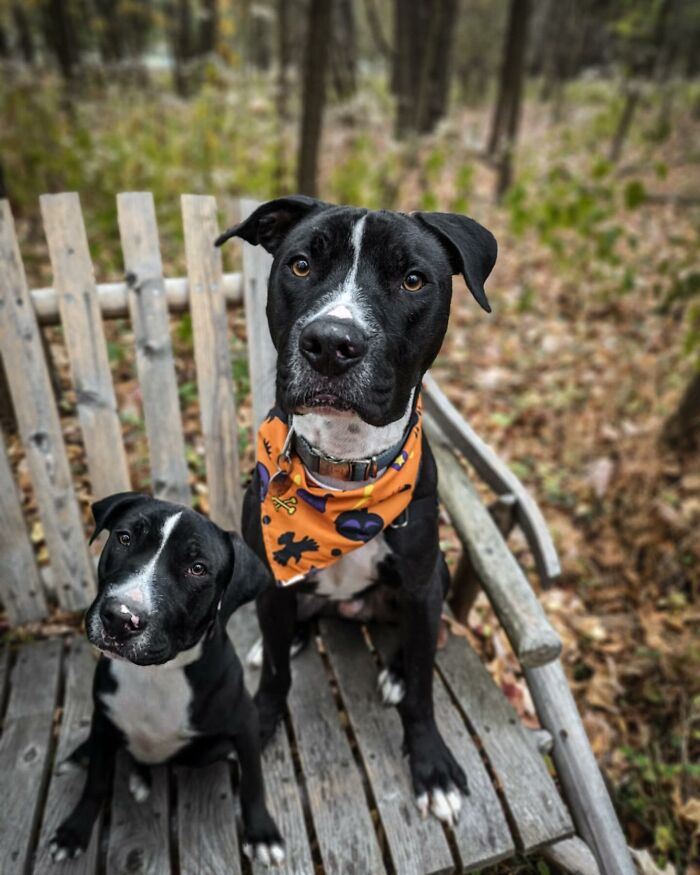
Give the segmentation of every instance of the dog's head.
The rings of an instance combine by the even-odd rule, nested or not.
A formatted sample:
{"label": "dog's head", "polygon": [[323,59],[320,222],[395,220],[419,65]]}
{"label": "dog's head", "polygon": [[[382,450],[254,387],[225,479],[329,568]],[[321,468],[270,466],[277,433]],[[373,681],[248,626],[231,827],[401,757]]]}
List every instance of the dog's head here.
{"label": "dog's head", "polygon": [[235,235],[266,248],[274,257],[269,284],[267,314],[272,338],[278,353],[277,402],[288,413],[314,409],[352,411],[372,426],[383,426],[403,416],[413,392],[440,349],[448,322],[453,274],[462,273],[472,294],[485,310],[490,311],[483,285],[495,262],[498,245],[490,232],[468,217],[443,213],[402,213],[333,206],[309,197],[295,196],[271,201],[260,206],[242,223],[221,235],[217,245]]}
{"label": "dog's head", "polygon": [[92,505],[96,528],[92,539],[105,528],[110,534],[101,554],[98,569],[98,594],[86,615],[86,630],[89,641],[107,655],[121,657],[139,665],[163,664],[195,646],[216,621],[225,622],[238,606],[254,598],[269,581],[267,571],[239,536],[225,531],[190,509],[131,492],[109,496]]}

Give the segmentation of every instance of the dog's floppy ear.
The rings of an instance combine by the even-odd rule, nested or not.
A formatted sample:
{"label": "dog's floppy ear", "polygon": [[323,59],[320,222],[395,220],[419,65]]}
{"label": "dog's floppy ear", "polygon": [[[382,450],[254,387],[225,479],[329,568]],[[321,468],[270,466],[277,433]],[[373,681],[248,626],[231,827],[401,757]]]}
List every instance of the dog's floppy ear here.
{"label": "dog's floppy ear", "polygon": [[455,214],[435,212],[418,212],[411,214],[436,235],[446,248],[451,260],[453,274],[462,273],[466,283],[473,296],[485,311],[492,312],[484,288],[484,284],[494,266],[497,256],[497,242],[492,233],[471,218]]}
{"label": "dog's floppy ear", "polygon": [[230,535],[233,546],[234,556],[234,564],[232,576],[223,594],[220,613],[225,624],[236,609],[256,598],[267,586],[272,584],[272,577],[265,565],[237,533],[231,532]]}
{"label": "dog's floppy ear", "polygon": [[266,202],[257,208],[246,220],[222,233],[214,243],[219,246],[232,237],[237,236],[254,245],[261,245],[269,252],[274,254],[286,234],[302,219],[314,210],[329,206],[326,202],[302,195],[294,195]]}
{"label": "dog's floppy ear", "polygon": [[110,530],[115,520],[125,512],[138,504],[152,501],[152,497],[136,492],[121,492],[104,498],[92,504],[91,509],[95,523],[95,529],[89,541],[90,545],[105,528]]}

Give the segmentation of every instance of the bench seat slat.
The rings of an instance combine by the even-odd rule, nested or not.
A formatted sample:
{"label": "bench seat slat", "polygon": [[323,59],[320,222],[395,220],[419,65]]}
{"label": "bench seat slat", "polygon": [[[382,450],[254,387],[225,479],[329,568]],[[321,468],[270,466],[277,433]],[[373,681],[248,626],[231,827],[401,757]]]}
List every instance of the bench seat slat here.
{"label": "bench seat slat", "polygon": [[8,202],[0,199],[0,346],[19,428],[27,460],[50,558],[58,601],[65,609],[76,610],[87,605],[94,591],[94,573],[83,531],[82,519],[76,498],[59,419],[47,368],[36,318],[30,300],[23,266]]}
{"label": "bench seat slat", "polygon": [[[59,740],[45,805],[34,870],[35,875],[43,875],[53,871],[54,867],[49,854],[49,843],[57,828],[72,811],[81,795],[87,774],[84,769],[72,769],[62,774],[56,774],[57,768],[89,734],[92,711],[92,681],[96,661],[86,640],[80,636],[71,640],[70,651],[66,659],[66,684]],[[100,827],[100,818],[98,818],[87,850],[70,863],[70,875],[93,875],[97,870]],[[55,865],[56,875],[60,875],[62,867]]]}
{"label": "bench seat slat", "polygon": [[70,362],[78,412],[84,441],[93,499],[97,500],[113,493],[130,490],[130,480],[115,397],[92,264],[78,195],[74,193],[43,195],[40,200],[44,224],[54,276],[54,284],[58,294],[62,325]]}
{"label": "bench seat slat", "polygon": [[143,403],[146,432],[148,440],[153,493],[155,497],[187,505],[191,501],[177,386],[154,203],[151,193],[132,192],[119,194],[117,200],[119,225],[125,268],[129,283],[129,309],[136,342],[136,362]]}
{"label": "bench seat slat", "polygon": [[199,401],[205,449],[207,480],[209,492],[209,514],[216,523],[228,530],[240,526],[241,496],[238,445],[238,424],[227,325],[221,252],[213,244],[219,233],[215,198],[209,196],[183,195],[181,200],[183,218]]}

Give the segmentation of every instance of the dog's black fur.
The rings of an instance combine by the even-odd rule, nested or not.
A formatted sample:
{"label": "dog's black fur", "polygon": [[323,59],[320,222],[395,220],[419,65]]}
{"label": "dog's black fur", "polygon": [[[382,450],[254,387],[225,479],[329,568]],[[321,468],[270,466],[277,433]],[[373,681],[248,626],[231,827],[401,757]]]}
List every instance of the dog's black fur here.
{"label": "dog's black fur", "polygon": [[[263,247],[274,256],[269,283],[267,314],[272,339],[277,350],[277,404],[286,415],[315,408],[351,410],[365,422],[380,428],[401,418],[441,346],[449,318],[453,274],[462,273],[472,294],[485,310],[490,311],[483,285],[496,260],[496,241],[488,231],[469,218],[445,213],[404,214],[334,206],[301,195],[264,203],[246,221],[222,235],[217,244],[235,235]],[[422,463],[404,528],[386,528],[384,536],[391,551],[378,570],[379,580],[398,587],[401,649],[392,666],[406,686],[399,708],[415,792],[419,797],[456,787],[467,793],[466,778],[440,735],[433,716],[432,677],[440,614],[448,578],[438,539],[437,469],[430,449],[424,437]],[[265,589],[256,600],[264,645],[261,682],[256,697],[264,741],[270,738],[281,718],[291,682],[289,649],[295,634],[298,591],[294,587]],[[344,331],[346,346],[340,350],[338,362],[315,361],[313,343],[304,346],[300,336],[319,308],[342,288],[353,262],[353,229],[364,215],[362,246],[353,281],[364,315],[364,327],[329,324],[328,331]],[[265,560],[259,508],[259,485],[256,474],[245,496],[243,532],[247,542]],[[425,284],[416,292],[405,290],[408,275],[418,273]],[[358,447],[357,458],[366,454]]]}
{"label": "dog's black fur", "polygon": [[[153,709],[175,705],[168,701],[168,680],[164,680],[163,699],[125,700],[120,684],[137,683],[146,676],[175,679],[188,732],[182,741],[175,735],[176,753],[160,761],[158,735],[149,736],[153,747],[146,764],[165,761],[198,767],[236,754],[240,764],[244,840],[254,851],[261,845],[282,847],[281,837],[265,805],[257,712],[244,685],[242,668],[226,631],[227,620],[239,606],[253,599],[270,582],[266,569],[239,536],[225,531],[192,510],[136,493],[120,493],[94,503],[95,536],[104,529],[111,531],[98,563],[98,594],[85,619],[88,638],[102,653],[95,671],[93,690],[94,710],[89,738],[68,759],[74,763],[87,763],[87,781],[77,807],[59,827],[51,843],[54,860],[73,856],[87,847],[93,825],[109,787],[117,751],[124,747],[134,759],[132,764],[145,788],[151,778],[141,754],[144,742],[138,738],[154,718]],[[179,513],[170,538],[165,536],[164,523]]]}

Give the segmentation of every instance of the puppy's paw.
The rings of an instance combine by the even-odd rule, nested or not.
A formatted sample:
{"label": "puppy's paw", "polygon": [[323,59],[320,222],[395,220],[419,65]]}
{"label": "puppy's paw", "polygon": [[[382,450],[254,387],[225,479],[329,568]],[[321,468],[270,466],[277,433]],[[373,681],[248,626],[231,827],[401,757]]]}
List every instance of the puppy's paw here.
{"label": "puppy's paw", "polygon": [[379,673],[377,683],[378,689],[382,702],[385,706],[396,706],[401,702],[405,694],[405,684],[402,678],[391,668],[385,668]]}
{"label": "puppy's paw", "polygon": [[259,807],[244,825],[243,850],[247,857],[254,863],[259,863],[267,867],[280,865],[285,858],[284,843],[273,819],[265,807]]}
{"label": "puppy's paw", "polygon": [[259,863],[267,867],[280,865],[285,860],[285,851],[282,842],[258,842],[256,843],[243,843],[243,851],[252,863]]}
{"label": "puppy's paw", "polygon": [[151,785],[145,774],[137,771],[131,771],[128,778],[128,785],[129,791],[133,799],[139,804],[143,803],[149,798],[151,791]]}
{"label": "puppy's paw", "polygon": [[430,812],[439,820],[452,828],[458,821],[462,806],[462,792],[452,785],[445,791],[439,788],[434,788],[416,796],[416,804],[422,818],[426,819]]}
{"label": "puppy's paw", "polygon": [[69,859],[73,859],[80,855],[86,848],[88,843],[89,837],[85,837],[82,833],[71,826],[67,823],[63,823],[57,830],[49,844],[49,851],[52,861],[58,863]]}
{"label": "puppy's paw", "polygon": [[463,796],[469,795],[467,780],[464,772],[457,762],[434,724],[428,724],[412,730],[406,737],[410,768],[417,806],[422,817],[426,817],[431,812],[438,820],[453,827],[458,821],[462,806]]}

